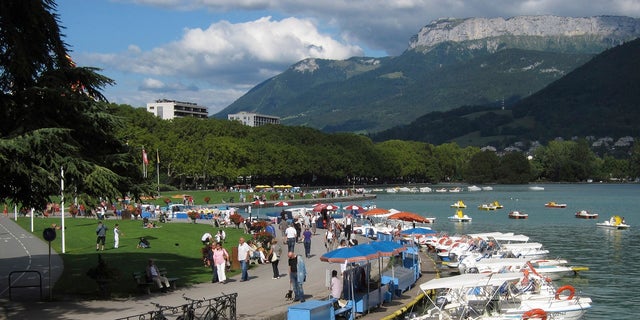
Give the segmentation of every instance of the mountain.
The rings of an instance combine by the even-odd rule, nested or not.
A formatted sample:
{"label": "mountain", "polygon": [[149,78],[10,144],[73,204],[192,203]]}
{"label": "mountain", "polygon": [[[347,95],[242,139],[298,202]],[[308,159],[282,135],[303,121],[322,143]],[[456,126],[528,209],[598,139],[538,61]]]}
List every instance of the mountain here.
{"label": "mountain", "polygon": [[408,48],[401,56],[380,58],[358,57],[339,61],[333,60],[307,59],[295,64],[282,73],[258,85],[215,116],[225,119],[228,114],[246,111],[279,116],[283,124],[309,126],[328,132],[344,131],[366,133],[373,133],[408,123],[429,112],[450,110],[465,105],[480,105],[510,103],[529,96],[583,64],[603,50],[640,36],[640,20],[626,17],[605,17],[571,18],[551,16],[525,16],[506,19],[488,19],[478,18],[437,20],[424,27],[411,40]]}
{"label": "mountain", "polygon": [[640,93],[637,88],[640,80],[640,38],[602,52],[591,60],[545,88],[507,108],[491,106],[467,106],[444,112],[433,112],[420,117],[410,124],[396,127],[371,135],[374,142],[394,139],[424,141],[439,144],[450,141],[455,141],[462,145],[474,145],[479,146],[487,143],[506,144],[513,141],[532,140],[547,141],[556,137],[569,138],[576,136],[616,137],[631,136],[636,137],[640,136]]}

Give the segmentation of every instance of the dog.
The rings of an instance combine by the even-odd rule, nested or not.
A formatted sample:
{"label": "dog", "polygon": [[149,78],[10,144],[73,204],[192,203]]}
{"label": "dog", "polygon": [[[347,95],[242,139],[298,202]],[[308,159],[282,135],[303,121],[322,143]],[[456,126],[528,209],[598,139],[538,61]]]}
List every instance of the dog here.
{"label": "dog", "polygon": [[288,290],[288,291],[285,295],[285,299],[288,300],[293,300],[293,290]]}

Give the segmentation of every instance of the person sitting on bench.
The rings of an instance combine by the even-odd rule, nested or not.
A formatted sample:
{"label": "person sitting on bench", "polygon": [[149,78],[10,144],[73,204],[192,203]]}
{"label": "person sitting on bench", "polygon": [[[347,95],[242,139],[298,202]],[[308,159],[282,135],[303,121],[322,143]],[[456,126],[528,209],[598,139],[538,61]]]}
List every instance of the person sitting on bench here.
{"label": "person sitting on bench", "polygon": [[169,280],[165,276],[161,275],[158,268],[155,264],[153,259],[148,259],[148,265],[146,269],[146,275],[148,280],[154,282],[160,288],[162,292],[166,292],[170,287]]}

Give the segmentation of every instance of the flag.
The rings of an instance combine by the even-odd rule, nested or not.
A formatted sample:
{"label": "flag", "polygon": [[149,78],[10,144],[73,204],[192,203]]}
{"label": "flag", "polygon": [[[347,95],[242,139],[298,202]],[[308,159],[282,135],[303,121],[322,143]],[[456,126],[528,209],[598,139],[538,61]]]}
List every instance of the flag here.
{"label": "flag", "polygon": [[144,163],[146,165],[148,165],[148,161],[147,154],[145,150],[146,149],[142,149],[143,164]]}

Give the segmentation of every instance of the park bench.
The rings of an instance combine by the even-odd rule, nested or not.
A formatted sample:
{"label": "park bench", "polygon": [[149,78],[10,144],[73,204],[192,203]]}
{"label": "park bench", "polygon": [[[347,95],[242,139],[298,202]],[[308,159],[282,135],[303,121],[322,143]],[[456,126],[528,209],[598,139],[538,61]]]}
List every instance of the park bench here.
{"label": "park bench", "polygon": [[[146,275],[146,271],[141,272],[133,272],[133,278],[137,285],[138,289],[147,294],[151,294],[151,288],[156,287],[156,283],[147,279]],[[171,289],[175,290],[177,287],[176,283],[179,278],[173,277],[167,277]],[[159,268],[160,274],[166,277],[166,272],[167,274],[166,268]]]}

